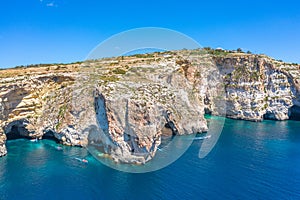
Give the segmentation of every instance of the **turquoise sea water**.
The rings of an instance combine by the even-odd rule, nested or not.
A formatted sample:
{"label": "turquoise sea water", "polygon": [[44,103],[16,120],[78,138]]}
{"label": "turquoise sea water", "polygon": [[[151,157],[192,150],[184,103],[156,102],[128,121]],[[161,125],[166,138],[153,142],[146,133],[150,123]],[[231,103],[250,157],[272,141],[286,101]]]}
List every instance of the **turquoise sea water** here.
{"label": "turquoise sea water", "polygon": [[[198,155],[202,140],[194,141],[188,151],[174,163],[158,171],[148,173],[134,174],[117,171],[105,166],[95,159],[84,148],[68,147],[62,146],[62,150],[58,150],[55,142],[47,140],[32,142],[22,139],[8,141],[7,146],[9,152],[8,156],[0,158],[0,199],[145,199],[260,199],[300,199],[300,121],[286,121],[282,122],[266,121],[259,123],[226,119],[223,131],[215,147],[205,158],[200,159]],[[75,159],[76,157],[88,159],[89,163],[85,164]]]}

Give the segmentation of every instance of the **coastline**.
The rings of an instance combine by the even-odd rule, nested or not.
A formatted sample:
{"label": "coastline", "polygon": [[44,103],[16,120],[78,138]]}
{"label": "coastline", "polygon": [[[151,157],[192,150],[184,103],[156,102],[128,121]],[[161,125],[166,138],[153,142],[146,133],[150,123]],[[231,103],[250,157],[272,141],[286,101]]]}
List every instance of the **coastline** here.
{"label": "coastline", "polygon": [[[265,56],[219,50],[211,50],[207,52],[199,50],[181,50],[183,51],[163,52],[105,59],[61,65],[45,65],[34,67],[1,70],[1,124],[3,130],[1,134],[1,154],[6,155],[5,142],[7,133],[14,132],[29,138],[53,137],[65,145],[78,146],[87,146],[89,142],[88,136],[94,132],[95,142],[103,142],[103,153],[110,154],[115,161],[144,163],[150,160],[155,154],[160,143],[161,131],[165,126],[166,122],[174,125],[168,125],[168,134],[190,134],[207,131],[207,124],[203,114],[221,115],[230,118],[255,121],[261,121],[265,119],[280,120],[286,120],[293,115],[298,119],[299,98],[299,65],[283,63]],[[123,106],[128,109],[128,119],[119,115],[126,112],[118,106],[123,104],[125,95],[132,95],[131,101]],[[173,113],[162,115],[161,120],[154,117],[157,109],[154,105],[159,105],[164,109],[162,113]],[[186,90],[190,102],[189,106],[182,104],[182,87]],[[134,124],[134,129],[130,137],[125,134],[129,129],[123,126],[124,122]],[[88,72],[90,66],[98,72],[87,77],[80,75],[84,72]],[[82,94],[83,88],[77,91],[73,89],[76,84],[88,89]],[[148,85],[136,85],[137,80],[146,81]],[[142,126],[138,124],[148,122],[156,126]],[[137,154],[141,153],[145,156],[132,156],[132,150]],[[78,118],[80,111],[84,111],[86,115]],[[217,74],[218,79],[212,79],[211,74]],[[146,79],[141,80],[139,73],[145,75]],[[129,88],[135,86],[134,90],[125,89],[124,84]],[[102,135],[96,135],[99,128]],[[190,55],[189,60],[185,60],[186,55]],[[94,83],[99,84],[94,91]],[[172,105],[180,105],[180,109],[174,107]],[[147,137],[142,133],[147,129]],[[144,106],[148,106],[146,115]],[[194,92],[194,88],[198,89],[199,93]],[[120,150],[128,153],[119,154]],[[86,77],[90,82],[84,83]],[[175,113],[180,113],[181,117]]]}

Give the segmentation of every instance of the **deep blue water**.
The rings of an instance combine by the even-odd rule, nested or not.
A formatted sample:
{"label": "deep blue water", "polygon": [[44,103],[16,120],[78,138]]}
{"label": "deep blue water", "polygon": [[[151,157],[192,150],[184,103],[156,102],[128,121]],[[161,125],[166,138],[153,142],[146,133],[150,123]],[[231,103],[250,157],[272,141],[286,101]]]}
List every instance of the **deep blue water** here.
{"label": "deep blue water", "polygon": [[[65,147],[60,151],[56,149],[57,145],[54,141],[44,140],[36,143],[23,139],[8,141],[7,147],[9,152],[8,156],[0,158],[0,199],[144,199],[257,199],[300,199],[300,122],[294,121],[277,122],[269,121],[259,123],[226,119],[223,131],[214,149],[203,160],[198,157],[199,150],[202,140],[195,141],[184,155],[174,163],[163,169],[149,173],[135,174],[120,172],[105,166],[95,159],[84,148]],[[90,162],[87,164],[81,163],[75,157],[85,158]]]}

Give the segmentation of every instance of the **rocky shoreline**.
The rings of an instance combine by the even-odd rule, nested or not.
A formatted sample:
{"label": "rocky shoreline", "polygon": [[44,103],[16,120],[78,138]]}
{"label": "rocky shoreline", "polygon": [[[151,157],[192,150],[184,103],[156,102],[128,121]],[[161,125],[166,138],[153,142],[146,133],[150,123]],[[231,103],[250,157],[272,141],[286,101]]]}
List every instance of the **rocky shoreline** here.
{"label": "rocky shoreline", "polygon": [[91,145],[118,162],[143,164],[153,158],[161,141],[161,135],[201,133],[207,131],[207,123],[204,118],[204,114],[220,115],[236,119],[259,121],[266,119],[278,120],[299,119],[300,113],[300,65],[284,63],[263,55],[247,54],[238,51],[211,50],[185,50],[102,59],[70,64],[47,65],[0,70],[0,156],[6,155],[5,141],[9,135],[31,138],[53,137],[64,145],[83,146]]}

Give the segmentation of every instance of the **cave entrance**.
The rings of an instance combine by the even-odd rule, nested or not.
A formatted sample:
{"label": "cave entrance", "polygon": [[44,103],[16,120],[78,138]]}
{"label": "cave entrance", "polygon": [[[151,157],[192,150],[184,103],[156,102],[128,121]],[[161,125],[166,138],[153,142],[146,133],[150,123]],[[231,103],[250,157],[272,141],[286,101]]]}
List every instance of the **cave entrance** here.
{"label": "cave entrance", "polygon": [[[25,139],[34,139],[34,136],[33,138],[28,136],[28,131],[24,125],[23,124],[25,123],[18,121],[10,124],[9,125],[7,128],[5,132],[7,140]],[[45,139],[54,141],[57,143],[61,142],[55,137],[54,132],[50,131],[48,131],[43,135],[42,139]]]}
{"label": "cave entrance", "polygon": [[264,114],[263,117],[264,120],[275,120],[276,119],[273,113],[270,113],[268,112]]}
{"label": "cave entrance", "polygon": [[29,138],[24,136],[20,134],[19,126],[15,125],[14,124],[11,128],[11,130],[7,133],[6,134],[7,140],[12,140],[16,139],[25,138],[29,139]]}
{"label": "cave entrance", "polygon": [[290,120],[300,121],[300,106],[297,106],[295,105],[293,106],[289,109],[290,117],[289,116]]}
{"label": "cave entrance", "polygon": [[61,143],[60,142],[54,135],[54,132],[49,130],[49,131],[46,132],[42,137],[42,139],[51,140],[57,143]]}

